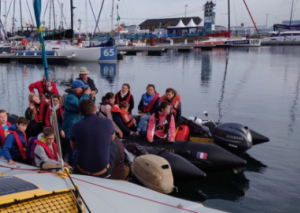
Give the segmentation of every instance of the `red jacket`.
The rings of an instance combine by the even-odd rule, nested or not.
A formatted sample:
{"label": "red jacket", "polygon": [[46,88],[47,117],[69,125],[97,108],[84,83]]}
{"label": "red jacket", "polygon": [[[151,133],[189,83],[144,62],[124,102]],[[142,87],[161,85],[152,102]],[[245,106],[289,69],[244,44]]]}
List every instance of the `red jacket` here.
{"label": "red jacket", "polygon": [[[45,89],[48,89],[48,86],[47,86],[45,81],[38,81],[29,85],[29,89],[31,93],[35,93],[34,89],[37,89],[39,94],[41,93],[47,95],[44,93],[46,93]],[[53,94],[59,94],[57,87],[55,82],[50,82],[52,83],[52,87],[51,92]]]}
{"label": "red jacket", "polygon": [[[4,131],[2,126],[0,124],[0,147],[3,147],[6,139]],[[11,123],[9,122],[7,122],[7,126],[10,127],[11,127]]]}
{"label": "red jacket", "polygon": [[[157,137],[162,138],[166,138],[167,136],[163,129],[156,130],[155,114],[153,114],[150,119],[148,125],[147,134],[147,138],[148,140],[152,140],[154,136],[154,133]],[[172,115],[171,117],[169,129],[169,135],[168,140],[174,140],[175,138],[175,125],[174,116]],[[159,127],[164,127],[163,121],[166,121],[167,117],[167,114],[166,114],[159,112]]]}
{"label": "red jacket", "polygon": [[[46,113],[45,119],[45,123],[46,127],[51,127],[52,125],[50,121],[50,119],[52,112],[51,106],[49,104],[49,106]],[[58,117],[58,113],[60,113],[61,118],[63,118],[63,109],[60,104],[59,107],[56,111],[56,117]]]}

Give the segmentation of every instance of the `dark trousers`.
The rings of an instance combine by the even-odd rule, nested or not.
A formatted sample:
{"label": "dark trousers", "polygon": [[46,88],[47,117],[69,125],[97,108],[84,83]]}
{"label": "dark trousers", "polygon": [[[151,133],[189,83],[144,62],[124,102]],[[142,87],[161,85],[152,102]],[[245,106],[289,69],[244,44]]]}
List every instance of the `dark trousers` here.
{"label": "dark trousers", "polygon": [[[107,170],[106,172],[99,176],[94,176],[96,177],[105,178],[109,176],[110,176],[111,173],[114,166],[114,163],[117,151],[117,147],[116,142],[112,141],[110,144],[110,155],[109,162],[110,166]],[[84,174],[82,173],[81,173],[77,167],[78,166],[75,166],[73,172],[75,174]],[[87,157],[89,157],[88,155]]]}

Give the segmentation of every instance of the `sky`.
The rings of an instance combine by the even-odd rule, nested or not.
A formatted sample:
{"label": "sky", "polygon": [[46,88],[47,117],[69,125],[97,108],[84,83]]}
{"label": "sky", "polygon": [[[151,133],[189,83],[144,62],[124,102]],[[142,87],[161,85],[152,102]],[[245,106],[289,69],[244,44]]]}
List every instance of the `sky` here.
{"label": "sky", "polygon": [[[121,18],[121,22],[127,25],[140,24],[146,19],[155,18],[164,18],[185,17],[185,8],[187,12],[187,17],[196,16],[203,18],[203,5],[207,2],[204,0],[119,0],[114,0],[119,7],[119,14]],[[292,0],[246,0],[248,6],[257,25],[266,25],[266,20],[269,27],[276,23],[280,23],[284,20],[289,20],[291,11]],[[76,24],[78,27],[78,19],[81,19],[84,26],[95,26],[94,17],[89,2],[91,2],[96,17],[98,17],[102,0],[73,0],[76,7],[74,10],[75,17],[74,18]],[[247,26],[253,26],[250,17],[242,0],[230,0],[231,8],[231,26],[236,26],[243,23]],[[216,25],[227,26],[228,21],[227,16],[227,0],[213,0],[216,4]],[[60,22],[61,13],[59,3],[64,3],[64,15],[69,26],[70,24],[70,0],[53,0],[57,19],[56,23]],[[99,24],[102,27],[110,27],[110,17],[112,6],[112,0],[105,0],[104,5]],[[27,1],[34,19],[32,0],[21,0],[21,5],[23,18],[23,22],[29,22],[30,18],[30,14],[27,5]],[[49,9],[45,12],[46,6],[49,0],[42,0],[43,9],[41,17],[46,23],[47,27],[49,24]],[[11,6],[8,15],[8,27],[11,27],[13,12],[13,4],[14,0],[6,0],[7,4],[7,12],[10,4]],[[300,0],[294,0],[294,5],[293,20],[300,20],[300,13],[296,13],[300,10]],[[20,11],[19,0],[15,0],[15,12],[16,24],[20,26]],[[5,0],[1,0],[1,13],[2,21],[4,22],[3,14],[5,14],[4,4]],[[85,1],[87,1],[87,20],[86,17]],[[116,24],[116,9],[114,15],[114,24]],[[52,20],[52,25],[54,25]]]}

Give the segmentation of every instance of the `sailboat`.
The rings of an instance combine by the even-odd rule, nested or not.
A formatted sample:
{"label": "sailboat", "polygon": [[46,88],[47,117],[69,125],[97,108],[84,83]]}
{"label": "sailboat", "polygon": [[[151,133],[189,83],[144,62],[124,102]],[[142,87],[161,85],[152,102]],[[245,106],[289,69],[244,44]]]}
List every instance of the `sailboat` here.
{"label": "sailboat", "polygon": [[[231,38],[230,35],[230,0],[228,0],[228,32],[224,33],[216,33],[206,34],[205,36],[209,37],[209,40],[197,42],[195,42],[195,44],[204,45],[208,45],[223,46],[227,47],[231,46],[236,47],[257,47],[261,46],[261,39],[257,38],[253,39],[249,38],[244,38],[240,39],[236,38]],[[255,27],[257,31],[257,32],[259,36],[259,32],[253,19],[249,9],[245,1],[246,0],[243,0],[246,7]],[[211,11],[214,8],[210,8]],[[212,5],[215,6],[215,5],[216,4]],[[223,36],[228,36],[226,37]]]}
{"label": "sailboat", "polygon": [[274,31],[269,32],[269,36],[262,39],[262,44],[267,45],[299,45],[300,43],[300,25],[292,25],[292,20],[294,4],[294,0],[292,0],[291,12],[290,17],[290,21],[289,25],[279,24],[275,24],[273,25]]}

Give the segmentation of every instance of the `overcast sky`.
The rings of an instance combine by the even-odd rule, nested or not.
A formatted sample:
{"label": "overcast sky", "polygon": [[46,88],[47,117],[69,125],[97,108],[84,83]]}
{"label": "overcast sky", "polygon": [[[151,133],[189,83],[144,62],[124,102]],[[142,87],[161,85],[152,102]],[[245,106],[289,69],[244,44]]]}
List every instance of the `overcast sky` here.
{"label": "overcast sky", "polygon": [[[204,0],[119,0],[121,1],[115,0],[115,4],[119,4],[119,12],[121,19],[126,25],[139,24],[146,19],[155,18],[160,18],[183,17],[185,14],[185,5],[187,5],[187,17],[192,16],[198,16],[203,19],[203,6],[206,1]],[[291,11],[292,0],[246,0],[253,17],[257,25],[266,25],[266,17],[268,13],[268,27],[276,23],[280,23],[284,20],[289,20]],[[245,6],[242,0],[231,0],[231,25],[234,26],[243,23],[247,26],[252,26],[252,23]],[[219,25],[227,26],[227,0],[215,0],[216,5],[216,24]],[[110,26],[110,17],[112,4],[112,0],[105,0],[103,11],[100,20],[100,25],[106,27]],[[76,23],[79,18],[83,20],[83,25],[86,25],[85,4],[85,0],[73,0],[76,7],[75,12],[75,17]],[[57,22],[60,21],[60,14],[58,2],[64,3],[64,15],[66,16],[67,22],[70,22],[70,0],[54,0]],[[32,11],[32,1],[33,0],[21,0],[23,10],[23,20],[28,22],[30,18],[30,14],[27,7],[27,1]],[[293,20],[300,20],[300,1],[298,4],[298,0],[294,0],[294,7]],[[88,26],[95,26],[94,18],[89,4],[89,0],[87,0],[88,8]],[[102,0],[90,0],[93,6],[94,13],[98,16]],[[49,0],[42,0],[43,7],[42,16],[48,26],[49,18],[49,8],[44,17],[44,8]],[[19,24],[20,18],[19,1],[16,0],[15,15]],[[10,8],[8,24],[11,25],[11,20],[13,13],[13,3]],[[2,0],[2,16],[4,13],[4,0]],[[7,8],[9,7],[11,0],[7,0]]]}

